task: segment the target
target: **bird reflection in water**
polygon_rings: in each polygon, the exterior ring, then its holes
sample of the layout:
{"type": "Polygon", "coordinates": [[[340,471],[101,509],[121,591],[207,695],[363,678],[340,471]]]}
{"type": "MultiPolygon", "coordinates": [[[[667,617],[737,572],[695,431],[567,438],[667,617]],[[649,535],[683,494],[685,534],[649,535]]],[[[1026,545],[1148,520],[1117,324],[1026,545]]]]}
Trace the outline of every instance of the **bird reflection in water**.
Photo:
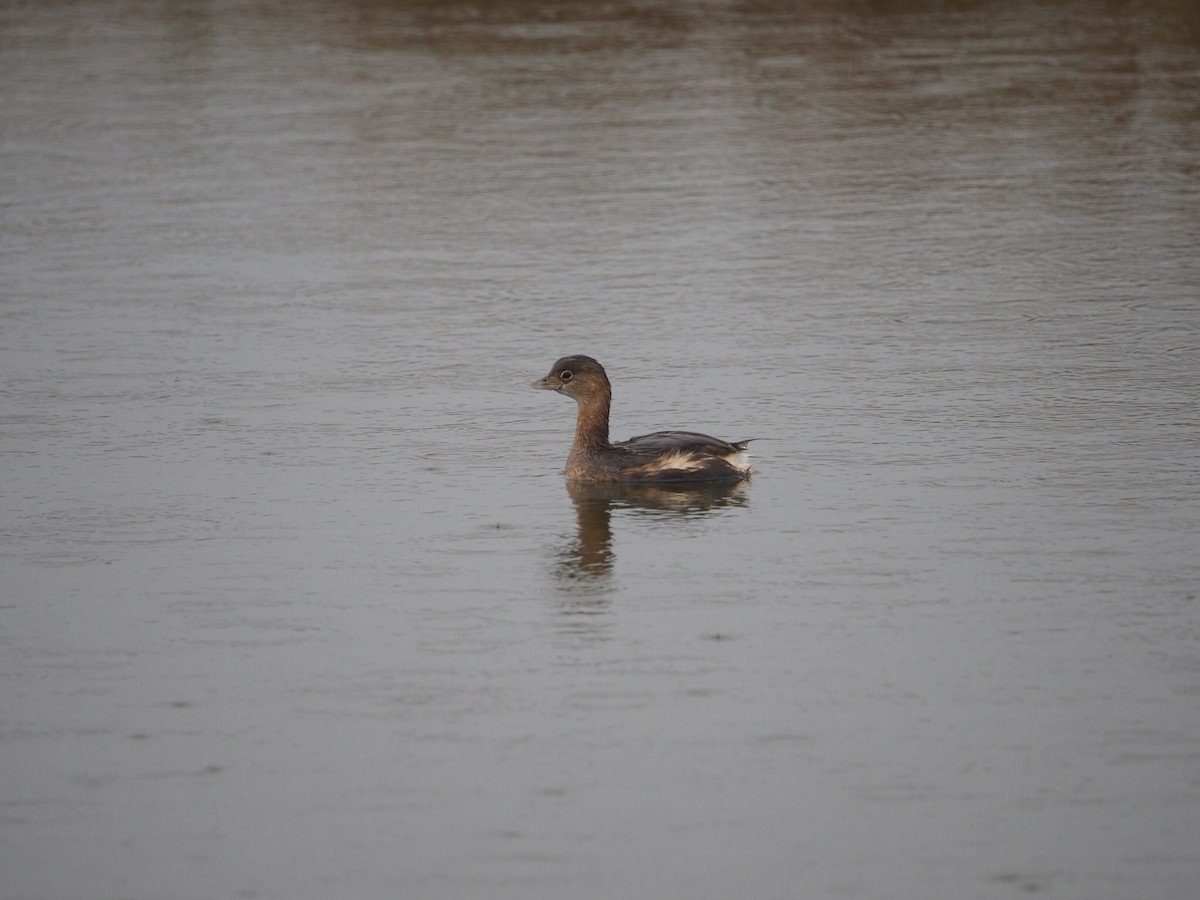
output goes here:
{"type": "Polygon", "coordinates": [[[577,534],[558,554],[557,572],[560,583],[572,592],[581,594],[580,601],[589,594],[603,595],[611,578],[615,557],[613,546],[612,520],[614,511],[627,510],[651,514],[661,519],[690,518],[706,515],[720,508],[744,506],[748,503],[746,483],[643,484],[567,481],[566,486],[576,510],[577,534]]]}

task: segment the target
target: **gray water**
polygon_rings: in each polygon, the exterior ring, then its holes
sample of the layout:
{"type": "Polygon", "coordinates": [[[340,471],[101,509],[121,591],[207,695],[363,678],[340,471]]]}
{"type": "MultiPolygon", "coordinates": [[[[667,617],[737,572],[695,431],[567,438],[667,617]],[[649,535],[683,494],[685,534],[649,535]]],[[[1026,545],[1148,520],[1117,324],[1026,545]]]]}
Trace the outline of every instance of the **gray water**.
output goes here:
{"type": "Polygon", "coordinates": [[[5,900],[275,898],[888,898],[1193,898],[1200,879],[1200,10],[1191,0],[1015,2],[292,2],[104,2],[0,6],[0,345],[3,505],[0,551],[0,891],[5,900]],[[685,493],[569,490],[561,476],[575,412],[568,399],[527,388],[559,355],[584,352],[604,361],[615,384],[614,438],[670,427],[752,439],[756,476],[744,489],[685,493]]]}

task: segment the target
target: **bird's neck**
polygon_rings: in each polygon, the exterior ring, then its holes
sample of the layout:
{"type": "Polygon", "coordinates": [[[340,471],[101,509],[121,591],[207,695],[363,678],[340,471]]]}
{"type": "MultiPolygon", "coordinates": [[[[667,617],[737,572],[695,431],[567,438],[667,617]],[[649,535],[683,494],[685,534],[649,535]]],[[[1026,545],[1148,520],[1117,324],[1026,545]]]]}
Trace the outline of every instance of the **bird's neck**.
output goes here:
{"type": "Polygon", "coordinates": [[[578,402],[578,407],[575,436],[571,454],[572,459],[588,455],[598,450],[609,448],[609,418],[611,403],[611,393],[607,389],[585,401],[578,402]]]}

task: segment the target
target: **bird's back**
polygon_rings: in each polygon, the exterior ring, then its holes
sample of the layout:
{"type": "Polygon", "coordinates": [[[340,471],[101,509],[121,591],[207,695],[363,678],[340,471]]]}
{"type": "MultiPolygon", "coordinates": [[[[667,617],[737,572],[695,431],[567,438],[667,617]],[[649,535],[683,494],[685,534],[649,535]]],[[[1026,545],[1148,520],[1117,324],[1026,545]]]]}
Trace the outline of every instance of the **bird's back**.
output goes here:
{"type": "Polygon", "coordinates": [[[682,431],[664,431],[634,437],[611,446],[620,453],[622,478],[668,481],[740,481],[748,477],[750,470],[745,451],[748,441],[730,442],[701,433],[682,431]]]}

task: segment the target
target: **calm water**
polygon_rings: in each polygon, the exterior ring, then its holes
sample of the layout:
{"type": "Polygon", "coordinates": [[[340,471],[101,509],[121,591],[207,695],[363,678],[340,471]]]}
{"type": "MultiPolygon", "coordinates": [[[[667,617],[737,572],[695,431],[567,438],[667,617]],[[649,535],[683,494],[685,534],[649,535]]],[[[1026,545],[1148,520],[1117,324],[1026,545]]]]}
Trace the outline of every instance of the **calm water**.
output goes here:
{"type": "Polygon", "coordinates": [[[1200,10],[1193,2],[435,2],[110,2],[0,6],[0,477],[0,894],[5,900],[275,898],[789,898],[1191,900],[1200,881],[1200,10]],[[758,475],[744,490],[689,493],[570,490],[561,480],[574,406],[526,386],[559,356],[578,351],[601,358],[616,383],[615,437],[671,426],[753,438],[758,475]]]}

